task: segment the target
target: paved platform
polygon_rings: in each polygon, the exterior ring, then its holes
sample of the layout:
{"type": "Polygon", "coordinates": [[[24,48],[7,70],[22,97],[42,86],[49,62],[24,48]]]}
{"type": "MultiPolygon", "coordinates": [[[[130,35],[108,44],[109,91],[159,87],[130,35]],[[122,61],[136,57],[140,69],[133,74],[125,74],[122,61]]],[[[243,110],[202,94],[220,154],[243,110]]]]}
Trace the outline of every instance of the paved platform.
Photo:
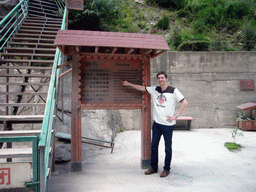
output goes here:
{"type": "Polygon", "coordinates": [[[132,192],[136,191],[141,192],[165,192],[169,191],[180,192],[187,192],[191,191],[196,192],[238,192],[242,191],[251,192],[256,192],[256,132],[243,132],[243,136],[237,137],[236,142],[243,146],[242,150],[235,152],[230,152],[224,145],[225,142],[233,142],[230,129],[193,129],[189,131],[181,131],[175,130],[173,137],[173,152],[172,169],[170,175],[165,178],[158,177],[162,171],[164,156],[164,146],[163,138],[160,144],[159,165],[159,172],[151,175],[144,175],[145,170],[140,169],[141,157],[141,142],[140,144],[141,135],[141,131],[128,131],[119,133],[115,139],[115,147],[113,153],[110,153],[110,149],[102,148],[97,148],[84,152],[83,157],[83,171],[79,173],[70,173],[70,163],[61,165],[57,165],[56,170],[51,176],[51,182],[49,191],[54,192],[97,192],[97,191],[112,192],[120,191],[125,192],[132,192]]]}

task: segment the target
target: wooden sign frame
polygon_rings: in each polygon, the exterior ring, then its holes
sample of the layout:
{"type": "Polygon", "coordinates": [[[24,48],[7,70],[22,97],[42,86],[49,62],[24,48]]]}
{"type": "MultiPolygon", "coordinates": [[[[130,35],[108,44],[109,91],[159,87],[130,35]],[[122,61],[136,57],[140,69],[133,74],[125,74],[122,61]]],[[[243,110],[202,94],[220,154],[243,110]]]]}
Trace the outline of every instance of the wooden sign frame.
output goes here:
{"type": "Polygon", "coordinates": [[[84,10],[82,9],[84,9],[84,0],[66,0],[66,5],[67,9],[84,10]]]}

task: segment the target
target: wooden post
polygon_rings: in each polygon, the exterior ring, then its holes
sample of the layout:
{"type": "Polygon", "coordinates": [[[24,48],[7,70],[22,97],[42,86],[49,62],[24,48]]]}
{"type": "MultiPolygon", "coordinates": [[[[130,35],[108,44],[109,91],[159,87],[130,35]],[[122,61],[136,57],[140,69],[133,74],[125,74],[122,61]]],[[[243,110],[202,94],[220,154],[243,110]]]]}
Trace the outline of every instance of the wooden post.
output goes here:
{"type": "Polygon", "coordinates": [[[79,95],[80,90],[79,85],[80,87],[79,77],[79,73],[80,57],[79,53],[74,53],[73,57],[72,70],[72,102],[71,111],[72,115],[71,122],[71,169],[72,172],[77,172],[82,171],[82,161],[81,136],[81,110],[80,93],[79,95]]]}
{"type": "MultiPolygon", "coordinates": [[[[151,99],[149,94],[144,92],[143,97],[142,117],[142,123],[141,142],[141,167],[142,169],[146,169],[150,168],[151,156],[151,99]]],[[[146,59],[144,59],[143,72],[142,71],[143,79],[143,85],[146,86],[150,86],[150,59],[148,58],[146,59]]]]}

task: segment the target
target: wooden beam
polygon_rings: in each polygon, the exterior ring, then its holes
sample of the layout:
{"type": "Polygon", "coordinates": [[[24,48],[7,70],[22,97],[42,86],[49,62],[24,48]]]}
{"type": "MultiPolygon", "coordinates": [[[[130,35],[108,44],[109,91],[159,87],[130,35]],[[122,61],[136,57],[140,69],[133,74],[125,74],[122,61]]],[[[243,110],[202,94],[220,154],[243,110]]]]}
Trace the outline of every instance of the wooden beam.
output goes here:
{"type": "Polygon", "coordinates": [[[58,47],[62,54],[65,55],[66,55],[64,49],[65,51],[65,46],[63,45],[61,46],[60,44],[58,47]]]}
{"type": "Polygon", "coordinates": [[[99,47],[96,46],[95,49],[95,53],[98,53],[99,47]]]}
{"type": "Polygon", "coordinates": [[[57,68],[61,68],[70,64],[72,64],[73,61],[72,60],[67,62],[66,62],[58,66],[57,67],[57,68]]]}
{"type": "Polygon", "coordinates": [[[165,53],[167,51],[163,50],[157,53],[152,55],[151,58],[154,58],[159,56],[165,53]]]}
{"type": "Polygon", "coordinates": [[[72,89],[71,110],[71,115],[72,113],[71,120],[71,167],[71,171],[74,172],[80,172],[82,169],[82,161],[81,130],[81,109],[80,104],[81,106],[80,95],[80,87],[79,78],[80,80],[79,74],[80,70],[79,67],[80,63],[79,61],[81,57],[80,54],[76,53],[71,57],[73,57],[72,70],[72,89]]]}
{"type": "Polygon", "coordinates": [[[72,72],[72,68],[59,75],[59,79],[60,78],[69,73],[72,72]]]}
{"type": "Polygon", "coordinates": [[[76,46],[76,51],[79,53],[81,50],[81,46],[76,46]]]}
{"type": "Polygon", "coordinates": [[[148,50],[143,50],[142,53],[144,55],[146,55],[152,52],[154,50],[150,49],[148,50]]]}
{"type": "Polygon", "coordinates": [[[127,54],[131,54],[134,50],[135,49],[129,49],[127,52],[127,54]]]}
{"type": "MultiPolygon", "coordinates": [[[[143,92],[143,106],[141,110],[142,112],[142,121],[141,140],[141,168],[143,169],[150,168],[151,152],[151,99],[149,94],[145,92],[144,94],[143,92]]],[[[145,60],[144,58],[143,70],[142,85],[145,86],[150,86],[150,59],[148,56],[145,60]]]]}
{"type": "Polygon", "coordinates": [[[112,53],[115,53],[118,49],[119,48],[113,48],[112,53]]]}

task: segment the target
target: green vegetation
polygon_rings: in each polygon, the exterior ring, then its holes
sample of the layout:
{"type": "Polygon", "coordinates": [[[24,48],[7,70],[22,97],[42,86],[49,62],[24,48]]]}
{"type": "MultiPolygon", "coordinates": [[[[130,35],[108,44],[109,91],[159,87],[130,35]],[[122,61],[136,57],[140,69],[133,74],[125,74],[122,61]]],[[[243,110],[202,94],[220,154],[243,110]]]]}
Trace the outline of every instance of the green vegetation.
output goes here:
{"type": "Polygon", "coordinates": [[[188,51],[256,51],[256,2],[253,0],[166,0],[145,0],[144,3],[137,3],[133,0],[84,0],[85,4],[83,11],[78,11],[72,10],[69,14],[69,29],[96,30],[142,33],[162,34],[169,45],[171,50],[188,51]]]}
{"type": "Polygon", "coordinates": [[[239,130],[237,126],[235,129],[234,127],[231,131],[231,135],[233,140],[233,142],[225,142],[224,146],[228,148],[228,150],[232,151],[235,150],[239,150],[243,147],[241,145],[236,143],[236,137],[239,136],[243,136],[243,133],[239,132],[239,130]]]}
{"type": "Polygon", "coordinates": [[[242,148],[242,146],[238,144],[230,142],[226,142],[224,145],[231,151],[238,150],[242,148]]]}

